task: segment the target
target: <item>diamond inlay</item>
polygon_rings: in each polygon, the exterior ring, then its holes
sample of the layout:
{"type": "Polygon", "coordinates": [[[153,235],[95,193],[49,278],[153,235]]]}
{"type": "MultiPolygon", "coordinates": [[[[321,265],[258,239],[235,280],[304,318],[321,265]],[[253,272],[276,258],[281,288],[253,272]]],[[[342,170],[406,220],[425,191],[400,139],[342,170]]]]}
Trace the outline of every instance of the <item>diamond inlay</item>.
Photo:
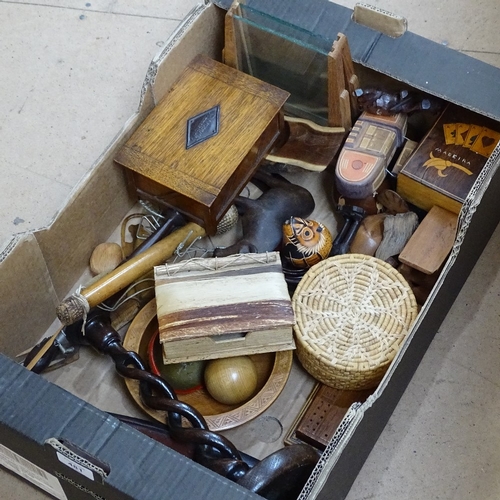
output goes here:
{"type": "Polygon", "coordinates": [[[216,104],[216,106],[195,116],[190,118],[187,122],[186,149],[188,149],[200,143],[205,141],[214,136],[219,132],[219,122],[220,106],[216,104]]]}

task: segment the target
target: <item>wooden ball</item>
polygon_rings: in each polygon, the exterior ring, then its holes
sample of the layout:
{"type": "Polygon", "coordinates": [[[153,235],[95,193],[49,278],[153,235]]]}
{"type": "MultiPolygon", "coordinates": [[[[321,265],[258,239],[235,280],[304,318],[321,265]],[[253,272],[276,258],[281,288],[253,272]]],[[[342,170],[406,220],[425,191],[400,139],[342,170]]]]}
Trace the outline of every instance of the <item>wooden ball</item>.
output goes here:
{"type": "Polygon", "coordinates": [[[187,362],[165,365],[160,365],[159,370],[163,378],[169,382],[176,391],[185,391],[202,386],[206,361],[195,361],[193,362],[187,362]]]}
{"type": "Polygon", "coordinates": [[[255,365],[247,355],[213,360],[209,362],[205,370],[205,385],[207,390],[212,397],[223,404],[232,405],[241,403],[247,400],[255,393],[257,386],[257,371],[255,365]]]}
{"type": "Polygon", "coordinates": [[[93,274],[96,275],[103,273],[108,273],[114,270],[120,264],[123,259],[123,254],[121,246],[116,243],[102,243],[97,245],[92,253],[90,260],[90,269],[93,274]]]}

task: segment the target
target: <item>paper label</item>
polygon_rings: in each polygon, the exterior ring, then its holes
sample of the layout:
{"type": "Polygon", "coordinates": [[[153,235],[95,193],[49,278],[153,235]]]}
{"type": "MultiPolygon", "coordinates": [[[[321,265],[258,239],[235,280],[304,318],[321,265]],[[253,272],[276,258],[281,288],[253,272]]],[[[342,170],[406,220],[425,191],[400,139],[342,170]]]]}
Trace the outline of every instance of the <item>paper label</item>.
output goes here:
{"type": "Polygon", "coordinates": [[[75,461],[70,459],[59,452],[55,452],[59,461],[75,471],[83,475],[89,479],[94,480],[93,472],[75,461]]]}
{"type": "Polygon", "coordinates": [[[53,475],[44,470],[8,448],[0,444],[0,464],[27,480],[60,500],[68,500],[66,495],[60,484],[58,479],[53,475]]]}

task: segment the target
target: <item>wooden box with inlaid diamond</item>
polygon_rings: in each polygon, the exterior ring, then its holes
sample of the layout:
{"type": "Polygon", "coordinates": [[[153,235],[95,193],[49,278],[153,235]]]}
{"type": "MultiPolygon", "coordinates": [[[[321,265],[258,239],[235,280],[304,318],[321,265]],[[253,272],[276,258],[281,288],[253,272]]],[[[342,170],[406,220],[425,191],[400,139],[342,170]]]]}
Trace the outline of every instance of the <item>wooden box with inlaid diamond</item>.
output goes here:
{"type": "Polygon", "coordinates": [[[284,91],[202,55],[197,55],[186,68],[171,89],[117,154],[115,161],[125,167],[130,181],[139,196],[169,207],[173,207],[193,221],[204,226],[208,234],[215,234],[217,224],[236,197],[250,179],[261,160],[265,157],[283,129],[282,107],[289,95],[284,91]]]}

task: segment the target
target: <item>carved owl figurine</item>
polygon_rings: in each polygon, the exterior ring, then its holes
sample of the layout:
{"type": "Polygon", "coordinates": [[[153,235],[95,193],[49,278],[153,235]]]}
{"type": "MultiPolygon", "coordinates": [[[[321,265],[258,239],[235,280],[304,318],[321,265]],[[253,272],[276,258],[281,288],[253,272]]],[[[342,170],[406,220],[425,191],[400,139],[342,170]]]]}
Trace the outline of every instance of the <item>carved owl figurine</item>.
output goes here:
{"type": "Polygon", "coordinates": [[[283,224],[283,257],[295,267],[304,268],[308,268],[328,257],[333,243],[333,239],[329,230],[322,224],[314,220],[291,217],[283,224]]]}

